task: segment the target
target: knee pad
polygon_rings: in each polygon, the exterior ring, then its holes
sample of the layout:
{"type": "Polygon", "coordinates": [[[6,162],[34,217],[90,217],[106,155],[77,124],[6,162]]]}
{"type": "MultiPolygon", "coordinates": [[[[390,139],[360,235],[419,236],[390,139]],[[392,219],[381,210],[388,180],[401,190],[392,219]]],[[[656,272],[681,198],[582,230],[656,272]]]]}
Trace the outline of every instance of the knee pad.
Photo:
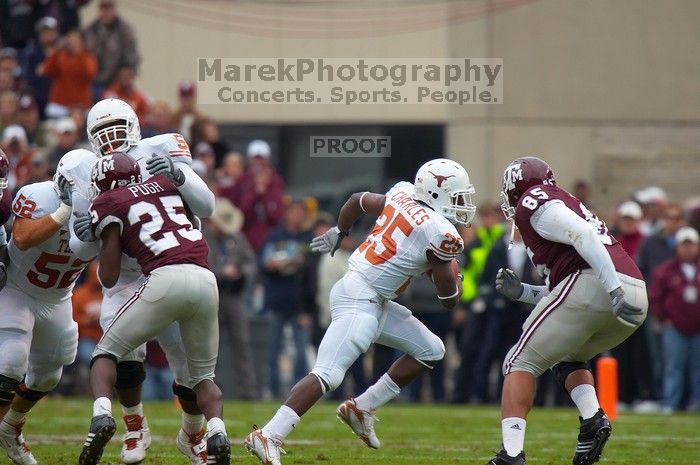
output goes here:
{"type": "Polygon", "coordinates": [[[323,393],[331,392],[337,388],[341,384],[344,379],[345,373],[338,369],[333,369],[328,373],[323,373],[319,371],[315,368],[310,374],[314,375],[319,381],[323,393]]]}
{"type": "Polygon", "coordinates": [[[435,336],[429,341],[429,345],[420,353],[420,356],[413,356],[420,363],[431,369],[444,358],[445,352],[445,346],[441,339],[435,336]]]}
{"type": "Polygon", "coordinates": [[[9,405],[12,401],[17,390],[20,384],[20,381],[14,379],[0,374],[0,405],[9,405]]]}
{"type": "Polygon", "coordinates": [[[551,368],[554,374],[557,381],[562,387],[565,391],[565,383],[566,379],[572,372],[583,369],[584,370],[590,371],[588,364],[584,362],[561,362],[551,368]]]}
{"type": "Polygon", "coordinates": [[[129,389],[138,387],[144,382],[146,375],[143,363],[134,361],[125,361],[123,362],[117,363],[117,375],[115,387],[118,389],[129,389]]]}
{"type": "MultiPolygon", "coordinates": [[[[39,367],[34,368],[30,366],[30,370],[27,375],[24,383],[20,385],[20,389],[35,391],[39,391],[45,393],[49,392],[57,386],[60,381],[62,374],[63,367],[61,366],[51,369],[43,369],[39,367]]],[[[20,394],[20,390],[16,393],[27,400],[35,400],[21,395],[20,394]]]]}
{"type": "MultiPolygon", "coordinates": [[[[48,391],[44,391],[29,389],[25,383],[21,383],[18,387],[16,392],[17,396],[25,400],[37,402],[47,395],[48,391]]],[[[49,390],[54,388],[57,383],[56,382],[49,390]]]]}
{"type": "Polygon", "coordinates": [[[172,387],[173,393],[179,398],[188,401],[192,402],[196,402],[197,398],[194,390],[185,386],[173,382],[172,387]]]}

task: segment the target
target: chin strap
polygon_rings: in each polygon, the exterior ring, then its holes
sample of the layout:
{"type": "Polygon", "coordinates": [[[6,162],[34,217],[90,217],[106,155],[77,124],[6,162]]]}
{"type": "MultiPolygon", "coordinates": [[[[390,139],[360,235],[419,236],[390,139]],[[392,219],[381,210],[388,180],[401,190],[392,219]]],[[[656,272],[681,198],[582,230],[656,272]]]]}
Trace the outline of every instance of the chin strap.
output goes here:
{"type": "Polygon", "coordinates": [[[511,250],[513,246],[516,227],[514,220],[512,220],[511,223],[510,239],[509,240],[508,250],[511,250]]]}

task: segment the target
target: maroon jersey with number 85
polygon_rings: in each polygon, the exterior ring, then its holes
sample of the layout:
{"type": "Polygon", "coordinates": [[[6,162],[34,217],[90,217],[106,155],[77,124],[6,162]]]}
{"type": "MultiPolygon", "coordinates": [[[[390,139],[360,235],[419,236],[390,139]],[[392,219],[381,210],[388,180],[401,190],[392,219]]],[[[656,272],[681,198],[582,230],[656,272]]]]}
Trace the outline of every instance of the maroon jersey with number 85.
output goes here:
{"type": "Polygon", "coordinates": [[[599,238],[606,248],[617,271],[634,278],[643,279],[641,273],[632,259],[626,252],[618,241],[610,234],[604,222],[600,220],[591,212],[575,197],[566,191],[556,186],[543,184],[531,187],[519,199],[515,215],[515,223],[521,234],[528,253],[539,274],[548,279],[549,289],[551,290],[568,275],[577,271],[590,268],[589,264],[581,257],[573,246],[545,239],[534,229],[531,223],[531,216],[545,203],[556,200],[561,202],[572,211],[591,224],[596,230],[599,238]]]}
{"type": "Polygon", "coordinates": [[[90,208],[92,219],[92,227],[96,237],[100,237],[104,228],[110,224],[115,223],[119,225],[123,252],[136,259],[146,276],[159,267],[177,264],[193,264],[208,268],[208,246],[200,231],[194,227],[187,215],[187,211],[182,198],[174,185],[166,177],[156,176],[145,182],[104,192],[95,199],[90,208]]]}

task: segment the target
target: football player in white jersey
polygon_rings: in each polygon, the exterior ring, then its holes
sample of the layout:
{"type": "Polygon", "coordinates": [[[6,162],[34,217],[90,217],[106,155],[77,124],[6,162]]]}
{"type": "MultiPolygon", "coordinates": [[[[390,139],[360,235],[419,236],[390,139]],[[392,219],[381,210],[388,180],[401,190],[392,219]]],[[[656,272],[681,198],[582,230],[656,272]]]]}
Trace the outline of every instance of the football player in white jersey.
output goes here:
{"type": "Polygon", "coordinates": [[[333,287],[330,296],[332,321],[319,347],[317,361],[312,371],[292,388],[289,398],[265,426],[252,432],[245,440],[245,447],[265,465],[279,465],[282,442],[304,414],[327,392],[339,386],[348,368],[374,342],[405,352],[376,383],[356,398],[345,401],[337,408],[337,414],[367,446],[377,449],[380,445],[373,428],[375,410],[397,396],[402,388],[443,358],[445,349],[442,341],[411,314],[410,310],[392,300],[408,286],[412,277],[428,272],[432,275],[439,301],[447,308],[453,308],[461,296],[461,281],[457,274],[455,257],[463,250],[463,244],[454,224],[468,225],[476,212],[470,196],[475,192],[465,168],[452,160],[436,159],[425,164],[418,170],[414,184],[405,181],[397,184],[384,195],[366,192],[353,194],[341,209],[337,226],[311,241],[312,251],[333,254],[356,220],[365,213],[377,217],[376,225],[367,238],[350,257],[348,273],[333,287]]]}
{"type": "Polygon", "coordinates": [[[89,261],[80,259],[69,248],[69,222],[71,215],[71,198],[60,188],[67,185],[65,176],[89,174],[97,157],[88,150],[73,150],[62,157],[59,163],[55,180],[26,185],[19,190],[13,202],[14,226],[8,249],[10,260],[6,287],[0,292],[0,361],[0,416],[4,417],[0,425],[0,445],[15,465],[33,465],[37,463],[25,443],[22,433],[26,415],[35,404],[59,383],[64,365],[72,364],[76,355],[78,339],[78,328],[72,317],[71,295],[75,281],[89,261]]]}
{"type": "MultiPolygon", "coordinates": [[[[88,114],[86,127],[90,143],[97,156],[102,156],[118,151],[127,153],[138,162],[144,181],[154,175],[164,175],[173,182],[194,215],[207,218],[213,212],[215,197],[206,184],[190,167],[192,160],[188,144],[181,135],[172,133],[141,139],[138,118],[133,109],[124,101],[117,99],[105,99],[95,104],[88,114]]],[[[176,322],[165,330],[157,339],[164,351],[175,376],[174,392],[178,397],[183,408],[182,427],[177,436],[177,448],[189,458],[192,465],[206,465],[206,444],[204,437],[203,417],[197,405],[194,391],[185,387],[189,376],[185,354],[176,322]]],[[[151,438],[141,401],[141,386],[145,378],[143,363],[145,356],[145,345],[120,360],[118,365],[117,392],[120,401],[127,431],[123,439],[121,458],[123,464],[136,464],[144,460],[151,438]]],[[[121,307],[136,293],[144,279],[140,268],[134,259],[124,255],[118,284],[109,289],[105,288],[101,308],[100,323],[103,329],[109,326],[121,307]]],[[[97,254],[99,245],[90,228],[90,218],[87,207],[83,210],[74,209],[78,217],[75,221],[71,247],[77,254],[89,256],[97,254]]]]}

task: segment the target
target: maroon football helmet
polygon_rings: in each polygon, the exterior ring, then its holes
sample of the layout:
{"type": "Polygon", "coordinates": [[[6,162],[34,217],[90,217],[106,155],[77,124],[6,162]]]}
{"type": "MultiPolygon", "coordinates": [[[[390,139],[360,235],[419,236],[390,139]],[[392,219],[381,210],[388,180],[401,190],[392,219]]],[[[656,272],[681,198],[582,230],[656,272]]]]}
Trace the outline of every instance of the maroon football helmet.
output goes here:
{"type": "Polygon", "coordinates": [[[142,179],[139,165],[134,159],[125,153],[121,152],[115,152],[111,154],[98,159],[92,170],[91,179],[91,197],[93,198],[106,191],[127,186],[133,184],[140,183],[142,179]]]}
{"type": "Polygon", "coordinates": [[[7,179],[9,175],[10,171],[10,166],[9,161],[5,153],[0,148],[0,198],[2,195],[1,191],[8,187],[8,181],[7,179]]]}
{"type": "Polygon", "coordinates": [[[528,156],[519,158],[511,162],[504,171],[503,178],[502,204],[501,207],[506,218],[511,220],[515,214],[515,209],[522,194],[532,187],[538,185],[556,185],[553,172],[550,166],[540,158],[528,156]]]}

